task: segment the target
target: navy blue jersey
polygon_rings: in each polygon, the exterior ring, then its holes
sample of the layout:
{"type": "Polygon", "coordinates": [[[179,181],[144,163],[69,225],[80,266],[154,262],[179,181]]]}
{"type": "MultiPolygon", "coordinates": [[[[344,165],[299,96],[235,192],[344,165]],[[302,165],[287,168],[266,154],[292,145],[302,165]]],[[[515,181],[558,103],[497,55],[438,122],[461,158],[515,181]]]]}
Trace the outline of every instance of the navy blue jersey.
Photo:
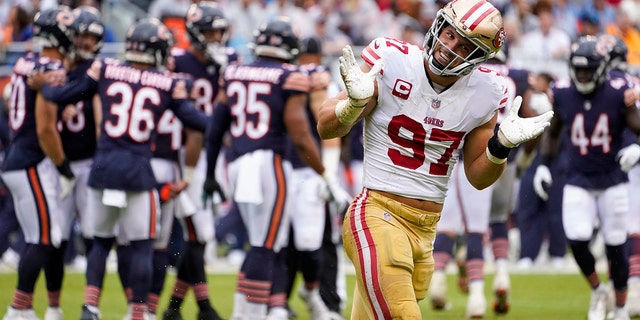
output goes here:
{"type": "MultiPolygon", "coordinates": [[[[320,90],[326,90],[330,82],[331,76],[328,70],[325,66],[313,64],[309,64],[307,65],[302,65],[301,69],[305,70],[309,75],[311,91],[320,90]]],[[[291,163],[293,168],[295,169],[307,167],[307,165],[299,156],[291,140],[289,140],[287,151],[287,157],[291,163]]],[[[321,139],[316,129],[317,123],[310,104],[312,100],[308,99],[307,102],[307,108],[306,110],[312,134],[319,147],[320,145],[321,139]]]]}
{"type": "MultiPolygon", "coordinates": [[[[63,121],[61,114],[66,106],[63,105],[59,106],[59,126],[63,149],[67,158],[72,161],[87,159],[93,157],[96,146],[96,130],[93,106],[93,97],[88,97],[83,100],[75,103],[78,114],[73,118],[63,121]]],[[[83,77],[93,62],[93,58],[76,66],[76,68],[67,75],[70,82],[83,77]]]]}
{"type": "Polygon", "coordinates": [[[564,126],[563,137],[567,142],[562,154],[567,156],[566,163],[567,183],[590,189],[603,189],[627,181],[627,175],[622,172],[616,158],[623,141],[623,133],[626,127],[625,113],[624,92],[631,85],[623,78],[609,78],[590,95],[583,95],[568,81],[557,81],[553,88],[555,117],[559,117],[564,126]]]}
{"type": "Polygon", "coordinates": [[[185,87],[186,83],[170,74],[153,68],[144,70],[137,69],[125,64],[112,62],[102,64],[97,89],[102,105],[102,114],[101,131],[88,184],[95,188],[134,191],[148,190],[155,187],[156,183],[150,163],[153,145],[156,137],[156,127],[163,112],[169,108],[188,126],[204,132],[207,121],[206,117],[201,114],[185,99],[173,99],[172,94],[177,87],[185,87]]]}
{"type": "Polygon", "coordinates": [[[4,167],[4,171],[24,169],[34,166],[40,162],[45,156],[39,144],[36,130],[35,111],[35,104],[37,92],[31,89],[27,84],[27,77],[35,70],[47,71],[54,70],[63,70],[62,63],[57,60],[45,57],[40,57],[38,54],[30,53],[18,59],[14,66],[11,78],[12,92],[10,100],[9,121],[11,132],[10,137],[11,141],[5,160],[4,167]]]}
{"type": "MultiPolygon", "coordinates": [[[[219,65],[213,62],[201,63],[190,51],[176,49],[172,51],[175,63],[174,72],[189,74],[193,79],[193,87],[191,94],[194,104],[198,110],[203,112],[208,116],[213,115],[214,101],[218,93],[220,86],[220,69],[219,65]]],[[[237,61],[238,57],[234,50],[228,50],[228,61],[233,62],[237,61]]]]}
{"type": "Polygon", "coordinates": [[[231,138],[230,159],[232,160],[244,154],[261,149],[269,149],[282,156],[286,156],[286,148],[288,141],[288,135],[284,120],[285,103],[292,95],[301,94],[307,94],[309,90],[309,79],[307,74],[296,66],[269,59],[259,59],[247,65],[229,65],[224,72],[222,89],[226,93],[227,101],[224,112],[231,117],[229,131],[231,138]]]}

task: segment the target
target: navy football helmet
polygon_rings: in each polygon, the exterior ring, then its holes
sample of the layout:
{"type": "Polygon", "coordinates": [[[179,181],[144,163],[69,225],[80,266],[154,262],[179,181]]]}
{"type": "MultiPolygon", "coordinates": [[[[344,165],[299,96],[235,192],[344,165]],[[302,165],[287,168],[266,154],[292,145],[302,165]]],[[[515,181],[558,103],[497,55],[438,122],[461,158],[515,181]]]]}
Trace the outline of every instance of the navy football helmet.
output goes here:
{"type": "Polygon", "coordinates": [[[202,1],[196,4],[192,4],[186,14],[186,27],[188,35],[192,45],[197,49],[208,54],[213,55],[224,49],[229,36],[228,30],[230,25],[228,20],[224,16],[223,12],[217,3],[210,1],[202,1]],[[203,33],[210,30],[218,30],[222,32],[222,38],[220,42],[209,43],[203,33]]]}
{"type": "Polygon", "coordinates": [[[603,34],[599,36],[598,40],[609,48],[609,57],[610,55],[609,67],[611,70],[615,70],[626,71],[627,67],[627,58],[628,50],[627,46],[623,40],[619,37],[613,35],[607,34],[603,34]]]}
{"type": "Polygon", "coordinates": [[[571,51],[569,63],[569,69],[572,82],[578,91],[583,94],[589,94],[602,84],[606,76],[609,59],[609,48],[601,43],[596,36],[583,36],[571,45],[571,51]]]}
{"type": "Polygon", "coordinates": [[[125,47],[125,61],[154,65],[159,68],[164,67],[172,45],[173,45],[173,38],[168,28],[159,20],[155,18],[146,18],[141,20],[129,28],[126,36],[125,47]]]}
{"type": "Polygon", "coordinates": [[[73,40],[75,36],[75,20],[71,11],[62,6],[57,8],[44,10],[37,13],[34,17],[33,30],[34,38],[41,41],[43,47],[55,48],[63,55],[73,56],[74,52],[73,44],[73,40]]]}
{"type": "Polygon", "coordinates": [[[74,16],[77,35],[92,35],[96,37],[97,43],[90,49],[85,47],[81,44],[76,44],[76,54],[83,59],[90,59],[95,57],[103,45],[105,33],[105,27],[100,17],[100,12],[93,7],[87,6],[82,6],[73,10],[72,12],[74,16]]]}
{"type": "Polygon", "coordinates": [[[291,20],[287,17],[280,16],[267,23],[262,24],[254,34],[254,41],[252,45],[255,56],[268,57],[283,60],[289,62],[295,59],[299,52],[299,38],[294,32],[292,27],[291,20]]]}

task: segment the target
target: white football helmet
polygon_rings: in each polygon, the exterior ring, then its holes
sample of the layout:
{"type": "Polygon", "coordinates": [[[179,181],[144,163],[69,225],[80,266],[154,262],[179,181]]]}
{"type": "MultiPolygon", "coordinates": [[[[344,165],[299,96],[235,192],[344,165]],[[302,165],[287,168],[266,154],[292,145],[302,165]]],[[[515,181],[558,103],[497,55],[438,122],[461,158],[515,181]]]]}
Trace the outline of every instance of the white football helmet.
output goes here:
{"type": "Polygon", "coordinates": [[[485,0],[453,0],[437,12],[436,17],[425,37],[423,45],[425,57],[428,61],[431,70],[437,74],[445,76],[461,76],[469,73],[480,64],[495,56],[500,50],[506,39],[502,17],[497,8],[485,0]],[[477,46],[466,58],[453,53],[455,57],[446,65],[440,64],[434,57],[434,50],[437,45],[445,46],[439,39],[440,32],[448,25],[453,26],[459,34],[477,46]]]}

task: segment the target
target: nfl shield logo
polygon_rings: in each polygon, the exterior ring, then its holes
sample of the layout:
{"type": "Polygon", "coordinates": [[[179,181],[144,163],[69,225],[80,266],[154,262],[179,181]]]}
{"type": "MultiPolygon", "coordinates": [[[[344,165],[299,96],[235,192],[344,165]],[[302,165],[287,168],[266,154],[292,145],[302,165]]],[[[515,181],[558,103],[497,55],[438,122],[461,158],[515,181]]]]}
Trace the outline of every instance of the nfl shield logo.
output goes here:
{"type": "Polygon", "coordinates": [[[433,99],[431,104],[432,108],[437,109],[440,107],[441,101],[438,99],[433,99]]]}

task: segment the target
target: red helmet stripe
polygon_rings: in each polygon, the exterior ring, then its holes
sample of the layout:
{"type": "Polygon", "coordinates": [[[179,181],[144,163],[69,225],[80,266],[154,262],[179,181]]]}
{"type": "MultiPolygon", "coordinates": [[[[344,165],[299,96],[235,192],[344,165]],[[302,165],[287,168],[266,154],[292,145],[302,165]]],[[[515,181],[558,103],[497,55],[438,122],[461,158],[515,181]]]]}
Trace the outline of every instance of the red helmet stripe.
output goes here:
{"type": "Polygon", "coordinates": [[[494,6],[489,3],[485,1],[479,1],[462,17],[461,22],[465,25],[472,31],[489,15],[493,13],[493,12],[497,10],[494,6]]]}

